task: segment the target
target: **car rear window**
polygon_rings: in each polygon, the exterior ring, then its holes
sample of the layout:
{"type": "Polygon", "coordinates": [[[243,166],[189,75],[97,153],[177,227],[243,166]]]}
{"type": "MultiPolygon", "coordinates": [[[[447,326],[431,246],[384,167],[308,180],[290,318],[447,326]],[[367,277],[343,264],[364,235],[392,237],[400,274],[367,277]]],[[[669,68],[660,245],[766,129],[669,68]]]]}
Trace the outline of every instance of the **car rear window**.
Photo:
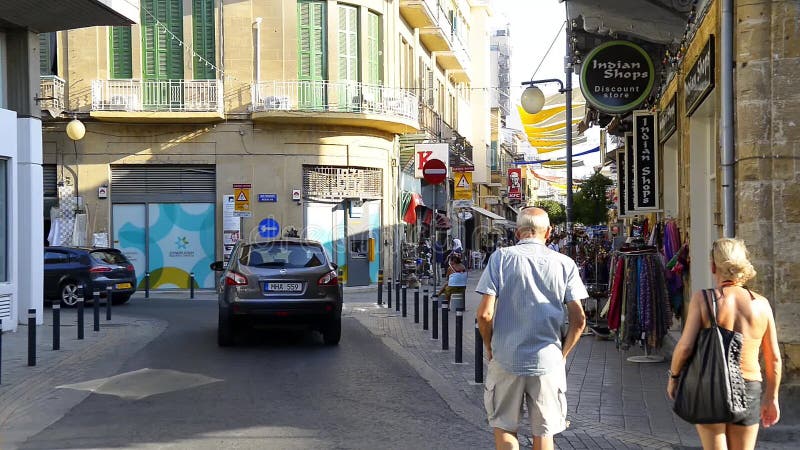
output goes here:
{"type": "Polygon", "coordinates": [[[243,248],[242,254],[239,260],[240,264],[253,267],[276,268],[302,268],[317,267],[326,264],[327,259],[323,250],[320,246],[308,244],[280,242],[282,243],[275,243],[253,244],[243,248]]]}
{"type": "Polygon", "coordinates": [[[123,254],[119,252],[105,251],[92,251],[90,253],[92,257],[98,261],[109,264],[128,264],[128,261],[123,254]]]}

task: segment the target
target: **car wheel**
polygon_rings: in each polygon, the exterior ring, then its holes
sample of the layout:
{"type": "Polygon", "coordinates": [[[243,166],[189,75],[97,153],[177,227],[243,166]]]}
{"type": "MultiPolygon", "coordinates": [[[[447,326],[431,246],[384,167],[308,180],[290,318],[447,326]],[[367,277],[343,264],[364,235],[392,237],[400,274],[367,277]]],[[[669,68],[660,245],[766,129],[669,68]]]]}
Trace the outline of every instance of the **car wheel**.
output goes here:
{"type": "Polygon", "coordinates": [[[234,334],[233,321],[229,314],[224,312],[220,307],[218,318],[218,346],[225,347],[233,345],[234,341],[234,334]]]}
{"type": "Polygon", "coordinates": [[[113,294],[112,299],[112,305],[121,305],[127,303],[130,299],[132,294],[113,294]]]}
{"type": "Polygon", "coordinates": [[[329,322],[322,331],[323,339],[325,345],[334,346],[339,344],[341,336],[341,317],[337,317],[329,322]]]}
{"type": "Polygon", "coordinates": [[[61,304],[67,307],[72,307],[76,306],[79,298],[78,291],[78,284],[73,281],[67,281],[61,284],[60,291],[61,304]]]}

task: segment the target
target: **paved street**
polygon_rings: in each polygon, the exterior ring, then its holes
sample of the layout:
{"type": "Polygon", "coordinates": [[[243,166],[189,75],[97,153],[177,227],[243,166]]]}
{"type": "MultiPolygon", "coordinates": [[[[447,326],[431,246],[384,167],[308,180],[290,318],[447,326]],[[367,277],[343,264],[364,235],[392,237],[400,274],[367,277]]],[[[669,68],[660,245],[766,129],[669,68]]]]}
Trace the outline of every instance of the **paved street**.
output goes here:
{"type": "MultiPolygon", "coordinates": [[[[455,320],[451,312],[450,350],[441,351],[441,342],[413,321],[413,290],[408,291],[407,318],[398,311],[375,305],[376,288],[347,289],[342,343],[336,348],[324,347],[318,334],[253,331],[231,349],[216,346],[216,306],[213,293],[199,292],[196,300],[188,300],[186,293],[154,294],[152,299],[135,298],[129,305],[115,308],[112,322],[101,321],[101,333],[91,332],[91,315],[87,315],[86,341],[75,340],[75,310],[64,310],[62,351],[50,351],[51,326],[39,327],[39,364],[34,368],[25,367],[26,329],[4,335],[3,382],[0,389],[0,448],[51,449],[76,448],[404,448],[489,448],[493,445],[482,407],[482,385],[474,383],[474,310],[480,298],[469,289],[464,340],[464,364],[454,364],[455,320]]],[[[618,353],[613,343],[586,336],[569,361],[569,429],[557,438],[558,449],[700,448],[694,430],[673,416],[662,390],[666,363],[635,364],[625,358],[638,352],[618,353]]],[[[763,435],[759,448],[790,448],[799,435],[796,420],[786,417],[782,427],[763,435]]],[[[470,285],[477,283],[477,274],[470,274],[470,285]]],[[[520,433],[529,434],[525,421],[520,433]]]]}

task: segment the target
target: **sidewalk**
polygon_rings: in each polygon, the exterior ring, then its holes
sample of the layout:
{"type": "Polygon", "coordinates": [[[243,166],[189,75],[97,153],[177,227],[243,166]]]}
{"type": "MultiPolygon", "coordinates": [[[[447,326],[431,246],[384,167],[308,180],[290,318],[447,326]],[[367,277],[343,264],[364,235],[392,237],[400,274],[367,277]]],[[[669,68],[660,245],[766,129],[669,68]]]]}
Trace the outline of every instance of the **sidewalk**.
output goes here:
{"type": "MultiPolygon", "coordinates": [[[[636,363],[627,361],[627,357],[645,354],[638,348],[625,352],[617,350],[613,341],[601,340],[590,335],[583,337],[568,359],[568,411],[569,429],[555,438],[558,449],[593,449],[600,448],[627,449],[672,449],[701,448],[695,429],[673,414],[665,390],[669,355],[665,355],[663,363],[636,363]]],[[[376,306],[377,288],[345,295],[345,313],[353,316],[414,367],[442,396],[455,411],[471,422],[489,431],[483,407],[483,385],[474,383],[475,312],[481,297],[474,292],[480,273],[473,270],[470,274],[464,318],[463,364],[454,364],[455,342],[455,313],[449,312],[450,343],[447,351],[441,350],[441,331],[439,340],[431,339],[431,330],[423,331],[421,305],[419,325],[413,322],[414,288],[407,291],[407,318],[395,309],[394,291],[392,309],[386,308],[387,297],[384,285],[383,307],[376,306]]],[[[795,448],[800,426],[795,422],[760,432],[758,449],[795,448]]],[[[530,435],[526,419],[520,429],[521,434],[530,435]]]]}
{"type": "Polygon", "coordinates": [[[101,309],[100,332],[93,332],[93,308],[85,308],[84,340],[77,340],[77,310],[65,308],[61,310],[61,350],[52,350],[52,310],[47,306],[44,314],[45,324],[37,327],[37,365],[32,367],[27,366],[28,330],[27,325],[20,325],[17,332],[2,334],[2,378],[0,386],[0,448],[5,450],[12,449],[56,421],[91,393],[90,392],[55,388],[62,385],[113,375],[127,358],[142,348],[165,329],[167,324],[162,321],[129,317],[120,312],[121,308],[112,311],[112,321],[105,321],[105,308],[101,309]]]}

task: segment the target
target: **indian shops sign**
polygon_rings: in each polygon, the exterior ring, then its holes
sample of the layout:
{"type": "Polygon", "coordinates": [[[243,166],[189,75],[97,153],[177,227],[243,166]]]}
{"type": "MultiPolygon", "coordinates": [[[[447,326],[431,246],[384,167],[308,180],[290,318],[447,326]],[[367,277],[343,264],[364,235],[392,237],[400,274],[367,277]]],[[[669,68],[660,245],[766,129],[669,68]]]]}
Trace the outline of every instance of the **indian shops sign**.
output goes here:
{"type": "Polygon", "coordinates": [[[685,78],[685,98],[686,114],[688,118],[714,88],[714,74],[715,70],[714,61],[715,57],[714,52],[714,36],[710,35],[708,41],[692,67],[689,71],[685,78]]]}
{"type": "Polygon", "coordinates": [[[581,70],[580,82],[582,91],[587,101],[603,112],[616,114],[629,112],[634,109],[648,97],[653,87],[655,75],[653,62],[645,50],[631,42],[618,40],[604,43],[593,49],[586,57],[581,70]]]}

